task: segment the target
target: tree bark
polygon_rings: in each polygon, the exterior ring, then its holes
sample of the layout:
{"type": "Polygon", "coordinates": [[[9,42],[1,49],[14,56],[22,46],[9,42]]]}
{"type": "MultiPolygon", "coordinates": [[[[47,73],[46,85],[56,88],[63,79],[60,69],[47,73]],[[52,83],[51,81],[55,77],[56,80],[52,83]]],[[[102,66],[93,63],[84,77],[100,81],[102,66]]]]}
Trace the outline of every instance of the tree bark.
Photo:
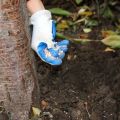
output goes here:
{"type": "Polygon", "coordinates": [[[28,120],[30,111],[32,104],[36,102],[36,105],[39,99],[39,91],[35,68],[31,51],[28,27],[28,19],[25,0],[0,0],[0,106],[2,106],[5,110],[6,111],[10,113],[11,117],[12,120],[28,120]]]}

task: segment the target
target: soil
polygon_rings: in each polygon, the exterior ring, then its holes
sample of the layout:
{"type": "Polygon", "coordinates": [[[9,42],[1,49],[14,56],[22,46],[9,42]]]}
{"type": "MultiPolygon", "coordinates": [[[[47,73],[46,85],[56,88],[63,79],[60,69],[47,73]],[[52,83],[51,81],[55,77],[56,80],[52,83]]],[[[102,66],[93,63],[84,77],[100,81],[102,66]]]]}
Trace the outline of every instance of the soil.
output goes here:
{"type": "Polygon", "coordinates": [[[45,120],[120,120],[120,64],[120,50],[116,50],[116,52],[110,51],[112,52],[106,52],[104,51],[106,47],[107,46],[105,46],[99,42],[91,42],[83,45],[75,43],[71,43],[69,47],[69,50],[63,63],[62,66],[56,67],[52,67],[48,65],[47,65],[38,59],[38,65],[37,69],[39,78],[40,86],[40,90],[41,102],[42,100],[43,101],[47,104],[46,106],[42,105],[42,102],[41,103],[41,109],[43,109],[43,113],[48,113],[45,115],[43,115],[42,119],[45,120]]]}
{"type": "MultiPolygon", "coordinates": [[[[36,56],[37,60],[37,69],[39,81],[40,89],[40,94],[41,108],[43,115],[40,120],[120,120],[120,50],[110,51],[105,51],[107,46],[104,45],[100,42],[93,41],[85,44],[75,43],[70,42],[69,50],[61,66],[57,67],[50,66],[43,62],[36,56]]],[[[103,28],[115,30],[114,26],[111,21],[100,20],[103,22],[99,26],[95,27],[91,33],[89,34],[89,38],[95,40],[102,39],[101,32],[103,28]]],[[[55,2],[51,5],[48,1],[49,6],[55,6],[55,2]]],[[[69,35],[71,35],[71,30],[66,32],[69,35]]],[[[81,27],[80,27],[78,32],[80,36],[81,27]]],[[[63,4],[61,0],[58,5],[63,4]]],[[[73,34],[77,36],[77,33],[72,32],[73,34]]],[[[65,3],[70,4],[69,1],[65,3]]],[[[71,5],[65,5],[66,7],[71,5]]],[[[76,9],[73,7],[74,11],[76,9]]],[[[73,11],[70,7],[69,9],[73,11]]]]}
{"type": "MultiPolygon", "coordinates": [[[[39,82],[40,88],[40,96],[41,96],[40,100],[41,118],[33,119],[31,120],[120,120],[120,50],[106,52],[105,49],[106,47],[102,43],[94,41],[86,44],[70,43],[69,50],[64,60],[62,65],[58,67],[54,67],[47,64],[43,62],[36,56],[37,68],[39,82]]],[[[7,115],[0,114],[0,120],[4,120],[8,119],[7,115]]]]}

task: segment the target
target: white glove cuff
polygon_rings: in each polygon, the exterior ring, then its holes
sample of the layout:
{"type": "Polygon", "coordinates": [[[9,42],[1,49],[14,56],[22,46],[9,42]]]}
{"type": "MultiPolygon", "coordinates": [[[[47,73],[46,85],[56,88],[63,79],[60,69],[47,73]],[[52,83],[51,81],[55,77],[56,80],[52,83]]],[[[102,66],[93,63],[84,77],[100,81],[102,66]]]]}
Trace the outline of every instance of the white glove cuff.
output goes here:
{"type": "Polygon", "coordinates": [[[51,12],[47,10],[40,10],[36,12],[31,16],[30,21],[31,24],[35,25],[38,20],[42,21],[47,20],[51,20],[52,16],[51,18],[51,12]],[[38,19],[39,18],[41,19],[38,19]]]}
{"type": "Polygon", "coordinates": [[[52,23],[51,16],[51,12],[47,10],[42,10],[38,11],[31,16],[30,21],[32,25],[33,23],[33,29],[32,40],[31,47],[36,51],[39,44],[42,42],[46,43],[48,48],[53,48],[54,46],[54,42],[52,41],[53,37],[52,32],[52,23]]]}

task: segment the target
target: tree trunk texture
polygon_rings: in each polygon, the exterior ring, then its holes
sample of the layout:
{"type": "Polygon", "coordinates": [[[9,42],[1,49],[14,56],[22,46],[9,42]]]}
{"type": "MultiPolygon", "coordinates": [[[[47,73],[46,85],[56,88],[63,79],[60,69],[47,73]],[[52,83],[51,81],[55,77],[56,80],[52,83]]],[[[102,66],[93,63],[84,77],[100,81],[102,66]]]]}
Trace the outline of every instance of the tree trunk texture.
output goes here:
{"type": "Polygon", "coordinates": [[[9,112],[12,120],[27,120],[29,119],[29,115],[31,108],[32,104],[36,101],[36,105],[39,99],[39,94],[38,83],[35,70],[34,63],[30,47],[30,43],[28,25],[28,17],[26,8],[26,4],[25,0],[0,0],[0,107],[2,106],[7,113],[9,112]]]}

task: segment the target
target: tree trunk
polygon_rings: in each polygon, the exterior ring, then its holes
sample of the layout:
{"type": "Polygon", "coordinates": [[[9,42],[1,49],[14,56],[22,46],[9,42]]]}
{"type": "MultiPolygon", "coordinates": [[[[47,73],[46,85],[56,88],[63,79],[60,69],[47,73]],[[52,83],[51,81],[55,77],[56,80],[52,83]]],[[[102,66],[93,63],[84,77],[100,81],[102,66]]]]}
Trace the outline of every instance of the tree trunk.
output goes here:
{"type": "Polygon", "coordinates": [[[33,59],[30,47],[30,42],[28,28],[28,23],[27,25],[28,20],[26,8],[25,0],[14,0],[0,0],[0,106],[2,106],[5,110],[6,111],[10,113],[11,117],[12,120],[28,120],[31,107],[33,103],[37,103],[39,99],[38,93],[39,89],[38,88],[38,84],[36,76],[36,73],[34,65],[33,59]]]}

